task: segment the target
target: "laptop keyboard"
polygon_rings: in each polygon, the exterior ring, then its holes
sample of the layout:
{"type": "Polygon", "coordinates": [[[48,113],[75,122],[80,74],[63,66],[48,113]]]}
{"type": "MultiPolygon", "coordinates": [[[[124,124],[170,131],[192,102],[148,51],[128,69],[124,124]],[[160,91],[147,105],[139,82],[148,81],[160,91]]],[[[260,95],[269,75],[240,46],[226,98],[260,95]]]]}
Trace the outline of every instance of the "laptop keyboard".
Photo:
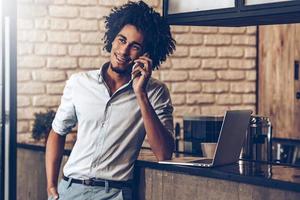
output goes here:
{"type": "Polygon", "coordinates": [[[213,159],[199,159],[201,160],[196,160],[190,162],[192,163],[197,163],[210,164],[213,162],[213,159]]]}

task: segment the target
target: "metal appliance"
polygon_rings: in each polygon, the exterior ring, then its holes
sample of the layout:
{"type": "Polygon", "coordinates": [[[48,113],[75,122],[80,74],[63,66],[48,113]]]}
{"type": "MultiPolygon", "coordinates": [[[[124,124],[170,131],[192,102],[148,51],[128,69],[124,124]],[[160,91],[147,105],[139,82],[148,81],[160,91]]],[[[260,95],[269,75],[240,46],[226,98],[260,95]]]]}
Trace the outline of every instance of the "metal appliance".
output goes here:
{"type": "MultiPolygon", "coordinates": [[[[250,119],[249,126],[247,130],[247,133],[241,153],[240,158],[242,159],[258,161],[265,161],[272,162],[272,128],[271,123],[269,118],[264,116],[252,115],[250,119]]],[[[188,153],[192,153],[198,155],[203,156],[201,148],[201,143],[208,142],[217,142],[223,119],[223,116],[185,116],[183,119],[184,143],[184,152],[188,153]]]]}
{"type": "Polygon", "coordinates": [[[183,118],[184,144],[184,152],[189,153],[197,154],[198,155],[203,156],[201,148],[201,143],[205,142],[210,143],[217,142],[218,140],[219,134],[222,124],[223,120],[223,116],[186,116],[183,118]]]}
{"type": "Polygon", "coordinates": [[[240,158],[243,159],[258,161],[266,161],[271,162],[272,160],[272,128],[270,120],[268,117],[253,115],[251,117],[246,137],[240,158]]]}

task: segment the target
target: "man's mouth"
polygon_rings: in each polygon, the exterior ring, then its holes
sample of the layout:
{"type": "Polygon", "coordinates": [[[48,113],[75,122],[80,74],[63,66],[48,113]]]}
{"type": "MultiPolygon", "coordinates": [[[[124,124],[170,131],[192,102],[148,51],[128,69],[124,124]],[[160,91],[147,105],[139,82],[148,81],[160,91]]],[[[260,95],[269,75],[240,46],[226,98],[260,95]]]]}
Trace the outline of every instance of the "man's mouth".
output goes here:
{"type": "Polygon", "coordinates": [[[115,56],[118,62],[123,64],[127,62],[131,61],[131,59],[127,57],[122,56],[115,53],[115,56]]]}

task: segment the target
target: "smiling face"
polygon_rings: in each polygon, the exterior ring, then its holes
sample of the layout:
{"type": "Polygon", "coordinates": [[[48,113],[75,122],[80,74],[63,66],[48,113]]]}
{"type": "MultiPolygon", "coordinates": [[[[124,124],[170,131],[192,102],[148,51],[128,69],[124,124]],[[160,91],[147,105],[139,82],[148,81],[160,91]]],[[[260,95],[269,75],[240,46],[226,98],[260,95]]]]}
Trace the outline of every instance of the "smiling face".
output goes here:
{"type": "Polygon", "coordinates": [[[117,35],[112,43],[112,46],[110,58],[111,65],[110,66],[112,70],[113,71],[119,74],[130,74],[133,62],[137,58],[142,55],[143,49],[142,45],[144,38],[141,32],[139,32],[135,26],[131,25],[125,25],[117,35]]]}

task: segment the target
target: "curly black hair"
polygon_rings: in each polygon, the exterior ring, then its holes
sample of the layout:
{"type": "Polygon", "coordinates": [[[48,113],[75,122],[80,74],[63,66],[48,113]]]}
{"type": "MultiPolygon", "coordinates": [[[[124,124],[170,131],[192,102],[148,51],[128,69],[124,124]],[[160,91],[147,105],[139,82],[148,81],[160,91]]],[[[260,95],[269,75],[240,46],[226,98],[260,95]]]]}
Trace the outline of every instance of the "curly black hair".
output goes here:
{"type": "Polygon", "coordinates": [[[159,13],[155,11],[145,3],[143,1],[133,2],[129,1],[128,3],[122,6],[118,7],[114,7],[109,15],[104,17],[106,30],[103,40],[104,40],[104,48],[102,48],[108,52],[111,52],[112,44],[113,41],[117,35],[125,25],[129,24],[135,26],[143,34],[144,38],[143,47],[144,45],[144,52],[148,53],[153,62],[153,69],[158,69],[160,64],[166,60],[166,57],[173,53],[175,49],[176,41],[172,37],[169,26],[166,21],[159,13]]]}

